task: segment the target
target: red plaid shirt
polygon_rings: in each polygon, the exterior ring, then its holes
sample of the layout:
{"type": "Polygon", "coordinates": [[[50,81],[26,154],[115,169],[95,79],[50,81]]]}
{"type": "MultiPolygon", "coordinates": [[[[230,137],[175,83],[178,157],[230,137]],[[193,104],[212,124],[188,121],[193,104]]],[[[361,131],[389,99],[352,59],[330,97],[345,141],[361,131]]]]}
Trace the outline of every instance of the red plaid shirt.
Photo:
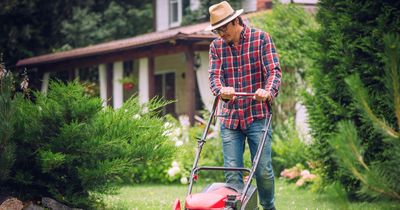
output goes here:
{"type": "MultiPolygon", "coordinates": [[[[221,38],[217,38],[210,44],[209,59],[209,72],[210,88],[214,95],[219,94],[221,87],[234,87],[236,92],[246,92],[253,93],[259,88],[271,91],[272,96],[275,98],[278,94],[281,78],[281,70],[277,53],[272,39],[268,33],[245,26],[241,33],[238,48],[232,44],[228,44],[221,38]]],[[[220,114],[224,116],[222,122],[228,129],[238,129],[236,128],[246,129],[255,120],[265,118],[269,113],[267,105],[247,97],[237,97],[234,101],[230,100],[223,104],[222,110],[220,114]]]]}

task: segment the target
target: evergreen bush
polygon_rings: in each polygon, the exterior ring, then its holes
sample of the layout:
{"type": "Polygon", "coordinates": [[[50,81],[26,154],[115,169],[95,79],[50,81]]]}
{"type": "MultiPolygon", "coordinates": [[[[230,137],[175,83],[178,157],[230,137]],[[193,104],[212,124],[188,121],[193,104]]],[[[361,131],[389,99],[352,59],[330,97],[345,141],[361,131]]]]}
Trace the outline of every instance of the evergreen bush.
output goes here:
{"type": "Polygon", "coordinates": [[[316,62],[314,68],[307,72],[309,77],[309,83],[312,87],[311,93],[306,94],[305,100],[309,115],[309,121],[314,142],[312,146],[312,158],[317,161],[324,180],[328,183],[339,181],[352,196],[357,191],[361,185],[354,176],[340,169],[341,167],[334,161],[333,150],[329,143],[330,139],[334,135],[339,122],[345,120],[353,121],[360,139],[360,145],[363,149],[362,157],[367,164],[377,161],[384,161],[387,147],[382,136],[374,128],[370,121],[364,119],[353,100],[352,94],[347,87],[345,79],[354,74],[358,73],[369,94],[368,98],[375,114],[385,119],[390,126],[395,126],[395,117],[387,103],[387,94],[385,88],[385,81],[383,75],[383,68],[384,64],[382,59],[383,45],[383,35],[389,32],[400,33],[400,2],[388,0],[379,1],[321,0],[319,4],[319,10],[317,14],[317,20],[321,26],[317,34],[317,41],[318,45],[315,54],[311,54],[316,62]]]}
{"type": "Polygon", "coordinates": [[[156,110],[165,105],[164,101],[157,99],[151,100],[148,104],[140,105],[137,97],[129,99],[121,108],[115,110],[109,107],[103,108],[100,99],[85,94],[84,87],[75,82],[66,84],[59,82],[51,82],[47,96],[38,92],[34,93],[35,101],[26,100],[22,95],[17,93],[13,99],[11,107],[15,107],[12,119],[14,123],[14,131],[9,139],[16,144],[15,161],[10,170],[9,178],[1,181],[1,191],[25,196],[25,198],[37,198],[41,196],[49,196],[70,205],[87,209],[100,208],[101,201],[98,193],[111,193],[119,184],[131,181],[133,176],[143,172],[135,170],[138,165],[159,161],[168,161],[174,154],[174,146],[163,133],[163,119],[158,116],[156,110]]]}
{"type": "Polygon", "coordinates": [[[384,36],[385,47],[384,62],[385,60],[384,76],[382,79],[385,83],[386,94],[382,97],[386,98],[385,102],[390,108],[386,112],[392,112],[396,119],[395,127],[389,124],[389,120],[376,115],[376,112],[371,105],[371,101],[367,90],[362,82],[359,74],[355,74],[345,79],[349,87],[352,94],[355,106],[362,111],[361,117],[366,123],[370,123],[374,128],[375,132],[382,136],[383,142],[382,144],[385,149],[382,154],[383,159],[372,161],[365,163],[363,156],[364,150],[360,143],[359,134],[353,122],[345,121],[339,122],[337,134],[329,141],[335,151],[334,154],[345,172],[349,173],[362,183],[362,187],[359,192],[362,196],[366,196],[370,198],[380,198],[384,197],[399,200],[400,202],[400,179],[398,175],[400,171],[399,167],[400,163],[400,64],[400,35],[395,35],[391,34],[384,36]]]}
{"type": "Polygon", "coordinates": [[[10,170],[15,160],[15,142],[12,141],[12,136],[14,132],[14,123],[12,119],[13,114],[15,109],[12,105],[13,81],[12,75],[6,70],[4,64],[0,62],[0,182],[6,180],[10,178],[10,170]]]}

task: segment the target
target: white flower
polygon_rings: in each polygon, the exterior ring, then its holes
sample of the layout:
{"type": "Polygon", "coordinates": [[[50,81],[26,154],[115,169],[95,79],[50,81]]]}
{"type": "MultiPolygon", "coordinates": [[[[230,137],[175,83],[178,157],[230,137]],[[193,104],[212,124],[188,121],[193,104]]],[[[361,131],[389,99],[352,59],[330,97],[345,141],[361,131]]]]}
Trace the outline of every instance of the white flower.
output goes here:
{"type": "Polygon", "coordinates": [[[172,125],[172,124],[168,122],[166,122],[165,124],[164,122],[164,126],[163,124],[164,128],[168,129],[173,126],[172,125]]]}
{"type": "Polygon", "coordinates": [[[181,134],[182,133],[180,128],[178,127],[179,128],[175,128],[173,134],[176,136],[180,136],[181,134]]]}
{"type": "Polygon", "coordinates": [[[172,163],[173,168],[174,167],[179,167],[179,166],[178,162],[174,161],[172,163]]]}
{"type": "Polygon", "coordinates": [[[185,126],[189,127],[190,125],[189,117],[186,115],[180,115],[179,118],[180,123],[183,127],[187,127],[185,126]]]}
{"type": "Polygon", "coordinates": [[[182,177],[180,180],[181,184],[187,184],[188,183],[188,179],[186,177],[182,177]]]}
{"type": "Polygon", "coordinates": [[[24,79],[21,83],[20,85],[22,90],[27,90],[29,84],[27,79],[24,79]]]}
{"type": "Polygon", "coordinates": [[[131,117],[136,120],[141,118],[142,117],[138,114],[136,114],[131,117]]]}
{"type": "Polygon", "coordinates": [[[178,140],[177,142],[176,140],[175,146],[178,147],[183,145],[183,141],[178,140]]]}
{"type": "Polygon", "coordinates": [[[168,175],[171,177],[173,177],[180,172],[180,168],[178,167],[173,167],[168,170],[168,175]]]}

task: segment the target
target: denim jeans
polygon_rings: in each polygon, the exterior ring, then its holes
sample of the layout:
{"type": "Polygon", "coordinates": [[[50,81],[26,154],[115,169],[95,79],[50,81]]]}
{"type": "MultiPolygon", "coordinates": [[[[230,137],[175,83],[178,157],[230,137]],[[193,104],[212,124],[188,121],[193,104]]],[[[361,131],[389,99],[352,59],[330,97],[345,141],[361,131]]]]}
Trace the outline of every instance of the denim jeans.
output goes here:
{"type": "MultiPolygon", "coordinates": [[[[224,161],[224,167],[244,167],[243,158],[246,136],[249,147],[252,163],[262,136],[262,131],[266,119],[254,121],[247,129],[236,129],[234,130],[226,128],[223,124],[221,127],[221,133],[224,161]]],[[[255,175],[258,191],[260,203],[264,209],[269,209],[274,207],[274,175],[272,167],[271,154],[271,148],[272,130],[270,125],[267,137],[264,147],[258,166],[256,169],[255,175]]],[[[243,189],[244,185],[242,172],[230,171],[226,171],[225,176],[226,182],[238,189],[243,189]]]]}

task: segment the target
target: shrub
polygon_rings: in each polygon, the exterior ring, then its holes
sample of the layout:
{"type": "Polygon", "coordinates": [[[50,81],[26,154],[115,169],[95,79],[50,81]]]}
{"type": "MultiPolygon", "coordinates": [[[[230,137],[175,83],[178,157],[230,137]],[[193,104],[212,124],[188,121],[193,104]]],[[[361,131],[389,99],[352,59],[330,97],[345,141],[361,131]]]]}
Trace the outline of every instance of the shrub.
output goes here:
{"type": "MultiPolygon", "coordinates": [[[[318,27],[314,17],[310,14],[305,12],[304,9],[294,4],[281,4],[274,1],[274,7],[272,11],[255,16],[250,19],[250,25],[261,29],[269,33],[273,39],[278,52],[282,71],[282,81],[279,95],[274,106],[274,125],[282,123],[294,117],[295,113],[295,106],[298,99],[299,90],[305,87],[303,83],[303,76],[310,66],[312,62],[310,55],[314,52],[314,33],[318,27]]],[[[288,129],[292,129],[289,125],[288,129]]]]}
{"type": "Polygon", "coordinates": [[[400,180],[398,176],[400,172],[398,165],[400,164],[400,133],[398,129],[400,126],[400,35],[384,35],[385,49],[384,59],[385,63],[385,72],[384,77],[386,93],[383,97],[387,99],[385,102],[391,107],[386,112],[393,112],[393,116],[397,119],[397,126],[392,127],[389,120],[376,115],[369,99],[369,94],[362,81],[359,74],[352,75],[345,80],[349,87],[353,97],[354,105],[362,111],[361,117],[365,123],[369,123],[373,125],[375,132],[382,136],[385,149],[382,155],[383,159],[378,161],[370,161],[369,165],[363,158],[364,151],[356,127],[353,122],[347,121],[342,121],[338,123],[338,133],[331,138],[330,143],[334,150],[334,154],[342,169],[361,182],[360,194],[372,198],[381,198],[385,197],[400,200],[400,180]]]}
{"type": "Polygon", "coordinates": [[[48,95],[44,95],[38,92],[34,93],[35,102],[27,100],[20,94],[16,94],[12,102],[12,107],[17,107],[13,116],[14,123],[14,132],[10,140],[16,144],[15,162],[11,168],[10,178],[1,182],[2,192],[11,192],[16,195],[24,195],[28,198],[35,198],[41,196],[50,196],[70,205],[88,208],[96,208],[96,204],[102,205],[97,193],[109,193],[121,183],[132,179],[138,165],[156,161],[168,160],[173,154],[173,146],[167,137],[163,135],[163,119],[158,117],[156,110],[166,104],[162,100],[154,99],[144,106],[140,105],[137,98],[131,98],[119,109],[103,108],[100,99],[86,95],[83,87],[76,82],[65,84],[58,82],[51,82],[48,95]]]}
{"type": "Polygon", "coordinates": [[[0,62],[0,182],[6,180],[10,178],[10,170],[15,160],[15,142],[12,141],[12,136],[14,132],[14,123],[12,117],[14,113],[15,107],[12,106],[13,81],[12,74],[6,71],[5,66],[0,62]]]}
{"type": "Polygon", "coordinates": [[[347,87],[344,79],[357,72],[369,93],[369,98],[376,115],[381,116],[391,125],[395,125],[395,119],[386,102],[386,92],[383,88],[385,84],[382,75],[384,65],[382,59],[383,45],[382,36],[389,32],[400,33],[400,14],[398,9],[400,2],[396,1],[379,1],[321,0],[319,4],[317,19],[321,26],[317,34],[318,47],[315,55],[315,67],[307,71],[312,89],[305,99],[309,117],[310,126],[314,142],[312,146],[312,157],[318,162],[324,180],[328,183],[338,181],[353,195],[359,188],[360,184],[354,177],[340,169],[332,154],[333,150],[328,142],[335,133],[339,122],[345,120],[353,121],[361,141],[360,145],[364,148],[363,158],[366,163],[385,160],[384,152],[387,148],[381,135],[375,131],[371,123],[361,118],[361,114],[354,104],[351,93],[347,87]]]}
{"type": "MultiPolygon", "coordinates": [[[[306,166],[309,159],[308,150],[307,146],[304,141],[299,138],[297,131],[293,128],[292,129],[288,128],[281,128],[281,126],[276,126],[274,129],[273,137],[272,152],[273,150],[272,156],[273,162],[272,162],[275,174],[279,174],[283,169],[292,167],[299,164],[306,166]]],[[[289,120],[288,125],[294,125],[293,120],[289,120]]]]}

